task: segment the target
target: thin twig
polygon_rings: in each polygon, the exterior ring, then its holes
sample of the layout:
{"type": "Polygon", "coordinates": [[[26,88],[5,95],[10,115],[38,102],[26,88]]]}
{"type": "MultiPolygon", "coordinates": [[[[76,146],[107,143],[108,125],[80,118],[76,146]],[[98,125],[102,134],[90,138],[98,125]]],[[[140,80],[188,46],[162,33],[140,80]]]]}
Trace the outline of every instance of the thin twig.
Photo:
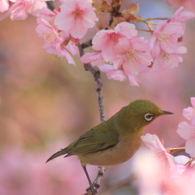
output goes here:
{"type": "Polygon", "coordinates": [[[171,154],[172,153],[182,150],[185,150],[185,147],[183,146],[181,147],[177,147],[167,148],[168,152],[169,150],[171,154]]]}
{"type": "Polygon", "coordinates": [[[170,18],[147,18],[149,19],[145,19],[145,21],[158,20],[168,20],[170,18]]]}

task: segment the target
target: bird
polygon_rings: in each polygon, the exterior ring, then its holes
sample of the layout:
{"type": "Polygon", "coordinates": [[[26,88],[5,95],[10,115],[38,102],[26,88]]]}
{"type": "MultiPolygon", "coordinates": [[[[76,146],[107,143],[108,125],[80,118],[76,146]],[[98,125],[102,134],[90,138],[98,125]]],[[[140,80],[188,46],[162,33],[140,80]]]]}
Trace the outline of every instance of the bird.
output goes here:
{"type": "Polygon", "coordinates": [[[92,128],[74,141],[69,145],[63,149],[53,154],[46,162],[48,162],[53,159],[62,155],[66,155],[63,157],[68,157],[74,155],[76,155],[80,161],[88,180],[91,190],[94,191],[93,185],[88,174],[86,167],[87,164],[94,165],[101,167],[108,167],[117,165],[122,163],[130,159],[138,149],[141,145],[141,141],[140,137],[144,132],[144,127],[149,124],[155,119],[160,116],[174,113],[160,109],[155,103],[147,100],[135,100],[128,105],[124,107],[110,118],[103,122],[92,128]]]}

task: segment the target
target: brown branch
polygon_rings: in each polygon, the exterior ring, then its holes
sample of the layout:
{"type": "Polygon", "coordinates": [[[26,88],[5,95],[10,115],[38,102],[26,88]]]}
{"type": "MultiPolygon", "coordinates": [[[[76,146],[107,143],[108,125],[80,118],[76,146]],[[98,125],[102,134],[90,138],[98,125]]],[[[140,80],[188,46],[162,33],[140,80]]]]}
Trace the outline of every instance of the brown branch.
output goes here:
{"type": "MultiPolygon", "coordinates": [[[[81,48],[84,49],[89,47],[92,46],[92,39],[90,39],[90,40],[86,42],[81,44],[81,48]]],[[[80,50],[80,52],[81,52],[81,51],[80,50]]]]}
{"type": "Polygon", "coordinates": [[[185,147],[183,146],[179,147],[177,147],[167,148],[167,151],[171,153],[170,154],[174,155],[175,153],[185,150],[185,147]]]}
{"type": "MultiPolygon", "coordinates": [[[[84,68],[85,70],[90,72],[93,76],[96,83],[96,90],[98,98],[98,105],[100,114],[100,118],[101,122],[105,121],[104,108],[103,103],[102,88],[103,84],[100,76],[100,71],[96,69],[89,63],[85,63],[84,66],[84,68]]],[[[83,54],[84,56],[84,48],[82,48],[83,43],[82,45],[78,44],[79,49],[81,57],[83,54]]]]}
{"type": "Polygon", "coordinates": [[[170,18],[147,18],[149,19],[145,19],[145,21],[158,20],[168,20],[170,18]]]}
{"type": "Polygon", "coordinates": [[[55,8],[54,4],[53,6],[53,1],[46,1],[47,6],[52,12],[55,8]]]}

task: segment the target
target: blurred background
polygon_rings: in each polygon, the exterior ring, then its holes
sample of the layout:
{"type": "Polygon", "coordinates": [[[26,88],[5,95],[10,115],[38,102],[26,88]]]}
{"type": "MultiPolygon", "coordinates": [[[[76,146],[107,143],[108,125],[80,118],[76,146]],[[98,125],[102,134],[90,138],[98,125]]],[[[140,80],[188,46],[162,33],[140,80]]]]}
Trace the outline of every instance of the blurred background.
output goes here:
{"type": "MultiPolygon", "coordinates": [[[[0,143],[0,195],[51,195],[55,194],[60,195],[67,195],[82,194],[88,186],[88,183],[79,161],[74,157],[65,158],[60,157],[46,164],[46,160],[55,152],[65,147],[76,138],[100,122],[94,80],[91,74],[85,70],[76,58],[77,66],[68,65],[66,59],[61,59],[49,54],[42,48],[44,40],[37,35],[35,31],[37,25],[35,17],[29,16],[25,21],[12,21],[8,18],[0,22],[0,143]]],[[[155,73],[148,73],[140,75],[141,83],[139,87],[134,87],[130,86],[128,81],[124,82],[109,80],[102,73],[103,87],[103,93],[106,118],[109,118],[123,106],[136,99],[147,99],[153,101],[161,107],[174,113],[172,116],[165,116],[155,121],[146,128],[146,132],[158,135],[164,142],[166,147],[184,146],[184,142],[176,132],[178,124],[185,119],[182,115],[183,108],[190,106],[190,97],[195,96],[195,71],[194,60],[195,46],[194,48],[195,38],[194,34],[195,28],[195,21],[192,20],[187,22],[187,28],[182,45],[187,47],[188,53],[182,56],[185,61],[173,70],[167,70],[155,73]]],[[[99,194],[128,194],[133,193],[134,189],[129,185],[113,191],[108,191],[111,187],[130,175],[132,171],[130,166],[131,162],[129,161],[121,165],[108,169],[104,175],[99,194]]],[[[166,4],[166,1],[156,0],[140,1],[140,15],[145,18],[152,17],[170,17],[173,13],[173,8],[166,4]]],[[[88,166],[89,173],[92,179],[96,176],[97,168],[93,166],[88,166]]]]}

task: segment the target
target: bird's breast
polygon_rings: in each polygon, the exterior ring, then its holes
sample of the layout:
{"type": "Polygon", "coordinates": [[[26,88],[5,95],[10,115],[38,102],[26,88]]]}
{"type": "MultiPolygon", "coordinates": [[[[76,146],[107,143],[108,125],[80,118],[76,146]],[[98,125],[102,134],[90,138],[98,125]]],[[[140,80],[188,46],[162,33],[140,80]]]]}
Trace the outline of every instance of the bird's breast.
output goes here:
{"type": "Polygon", "coordinates": [[[93,153],[86,154],[82,154],[78,155],[78,156],[82,163],[84,165],[88,164],[100,166],[112,166],[123,163],[131,158],[140,146],[141,143],[140,136],[134,137],[136,136],[129,135],[127,136],[125,136],[121,137],[119,143],[111,148],[101,151],[93,153]]]}

